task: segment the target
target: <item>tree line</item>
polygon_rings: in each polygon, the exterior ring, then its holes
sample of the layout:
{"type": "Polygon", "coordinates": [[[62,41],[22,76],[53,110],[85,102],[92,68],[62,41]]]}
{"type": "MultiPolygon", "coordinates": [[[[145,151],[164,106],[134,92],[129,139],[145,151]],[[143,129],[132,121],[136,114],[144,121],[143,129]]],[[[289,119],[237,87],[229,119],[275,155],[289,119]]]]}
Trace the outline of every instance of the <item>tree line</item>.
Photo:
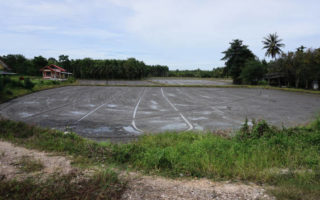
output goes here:
{"type": "Polygon", "coordinates": [[[75,78],[88,79],[141,79],[146,77],[155,76],[161,77],[168,76],[169,70],[168,66],[158,65],[146,65],[144,62],[136,60],[135,58],[129,58],[126,60],[104,59],[93,59],[89,58],[79,59],[69,59],[69,56],[65,55],[60,55],[58,60],[52,57],[48,59],[42,56],[37,56],[31,59],[28,59],[22,55],[18,54],[16,55],[8,54],[0,57],[14,72],[19,74],[37,76],[41,75],[40,69],[47,65],[54,64],[59,66],[63,68],[72,73],[75,78]]]}
{"type": "Polygon", "coordinates": [[[171,77],[187,77],[204,78],[212,78],[214,74],[213,75],[213,71],[209,70],[202,70],[198,69],[194,70],[180,70],[176,69],[178,70],[170,70],[168,76],[171,77]]]}
{"type": "Polygon", "coordinates": [[[224,56],[221,60],[225,60],[225,67],[219,70],[221,75],[227,77],[232,77],[234,84],[268,84],[265,80],[275,79],[279,79],[275,82],[268,82],[271,84],[284,85],[289,87],[304,88],[312,88],[312,83],[320,81],[320,48],[316,49],[307,49],[303,46],[298,47],[295,51],[284,53],[281,48],[285,46],[275,32],[274,34],[270,34],[262,40],[263,45],[263,49],[267,49],[265,55],[273,58],[269,63],[264,60],[259,60],[257,56],[249,49],[247,45],[244,45],[242,40],[236,39],[231,42],[229,48],[223,52],[224,56]]]}

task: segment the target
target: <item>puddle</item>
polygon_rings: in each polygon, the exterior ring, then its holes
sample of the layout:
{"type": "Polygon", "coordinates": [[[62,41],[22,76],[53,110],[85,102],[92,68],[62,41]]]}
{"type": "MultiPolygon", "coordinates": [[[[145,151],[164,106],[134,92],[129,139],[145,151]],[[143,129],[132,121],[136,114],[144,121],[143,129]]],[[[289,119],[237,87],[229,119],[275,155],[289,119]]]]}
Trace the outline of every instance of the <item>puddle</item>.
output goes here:
{"type": "Polygon", "coordinates": [[[184,123],[176,123],[174,124],[168,124],[161,127],[160,130],[164,131],[173,130],[177,131],[182,130],[187,128],[186,124],[184,123]]]}
{"type": "Polygon", "coordinates": [[[70,113],[74,115],[82,115],[86,114],[86,113],[79,111],[71,111],[70,113]]]}
{"type": "Polygon", "coordinates": [[[201,112],[194,112],[199,114],[202,115],[209,115],[213,112],[209,111],[205,111],[201,112]]]}
{"type": "Polygon", "coordinates": [[[92,104],[88,104],[85,106],[90,107],[96,107],[96,105],[92,104]]]}
{"type": "Polygon", "coordinates": [[[203,131],[205,129],[197,124],[193,124],[194,126],[195,131],[196,130],[203,131]]]}
{"type": "Polygon", "coordinates": [[[159,105],[158,104],[156,101],[152,100],[151,99],[151,103],[155,105],[159,105]]]}
{"type": "Polygon", "coordinates": [[[122,128],[127,132],[136,134],[140,134],[140,132],[135,130],[135,128],[134,130],[132,126],[127,126],[122,128]]]}
{"type": "Polygon", "coordinates": [[[114,108],[118,106],[114,104],[113,104],[108,104],[107,107],[112,108],[114,108]]]}
{"type": "Polygon", "coordinates": [[[150,107],[151,109],[158,110],[158,106],[154,104],[152,105],[150,105],[150,107]]]}
{"type": "Polygon", "coordinates": [[[175,97],[176,95],[171,93],[167,93],[168,96],[175,97]]]}
{"type": "Polygon", "coordinates": [[[112,131],[112,129],[111,128],[107,126],[102,126],[104,127],[92,128],[87,128],[83,130],[83,132],[92,134],[93,132],[93,134],[100,133],[111,133],[112,131]]]}
{"type": "Polygon", "coordinates": [[[209,118],[203,117],[193,117],[189,119],[193,120],[207,120],[209,118]]]}
{"type": "Polygon", "coordinates": [[[23,118],[29,117],[33,115],[33,114],[25,112],[22,112],[18,114],[23,118]]]}
{"type": "Polygon", "coordinates": [[[39,102],[31,101],[26,101],[28,102],[24,102],[24,104],[39,104],[39,102]]]}

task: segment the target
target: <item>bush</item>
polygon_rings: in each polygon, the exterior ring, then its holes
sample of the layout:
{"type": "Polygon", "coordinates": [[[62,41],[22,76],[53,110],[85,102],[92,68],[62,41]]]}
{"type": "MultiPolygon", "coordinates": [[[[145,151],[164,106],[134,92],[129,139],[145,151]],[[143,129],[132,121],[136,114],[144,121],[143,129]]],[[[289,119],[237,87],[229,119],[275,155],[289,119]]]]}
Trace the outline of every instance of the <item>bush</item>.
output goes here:
{"type": "Polygon", "coordinates": [[[256,122],[257,121],[253,120],[252,121],[253,124],[251,128],[248,124],[248,120],[246,118],[246,120],[242,127],[237,135],[237,138],[241,140],[250,139],[257,139],[262,137],[274,135],[277,131],[278,132],[280,131],[275,127],[270,126],[265,120],[263,120],[256,122]]]}
{"type": "Polygon", "coordinates": [[[258,85],[264,85],[262,86],[268,85],[268,82],[264,80],[260,80],[262,81],[258,81],[258,85]]]}
{"type": "Polygon", "coordinates": [[[29,79],[31,78],[25,78],[24,82],[24,86],[26,89],[30,89],[30,90],[36,85],[29,79]]]}
{"type": "Polygon", "coordinates": [[[54,81],[53,79],[52,84],[56,85],[60,84],[60,82],[55,80],[54,81]]]}
{"type": "Polygon", "coordinates": [[[23,83],[21,81],[17,80],[10,79],[10,82],[7,84],[12,88],[24,87],[23,83]]]}
{"type": "Polygon", "coordinates": [[[243,68],[241,72],[240,77],[243,83],[255,85],[259,83],[258,82],[262,80],[263,76],[264,76],[266,71],[264,65],[258,60],[249,60],[251,61],[247,61],[244,68],[243,68]]]}
{"type": "Polygon", "coordinates": [[[10,90],[8,89],[4,92],[8,95],[13,95],[13,92],[10,90]]]}
{"type": "Polygon", "coordinates": [[[69,77],[67,81],[70,83],[71,83],[75,82],[75,78],[73,77],[69,77]]]}

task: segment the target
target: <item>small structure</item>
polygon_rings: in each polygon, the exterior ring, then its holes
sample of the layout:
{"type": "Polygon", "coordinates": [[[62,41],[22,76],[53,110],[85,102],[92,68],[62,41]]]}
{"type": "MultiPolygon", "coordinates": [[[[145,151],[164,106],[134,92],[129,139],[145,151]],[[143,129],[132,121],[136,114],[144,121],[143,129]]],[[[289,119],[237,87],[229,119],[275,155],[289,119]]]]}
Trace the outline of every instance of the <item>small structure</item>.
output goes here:
{"type": "Polygon", "coordinates": [[[13,75],[17,73],[15,73],[10,72],[11,70],[1,59],[0,61],[0,75],[13,75]]]}
{"type": "Polygon", "coordinates": [[[68,72],[64,69],[56,65],[52,64],[40,69],[41,72],[42,70],[43,78],[43,79],[58,80],[63,80],[69,78],[70,75],[72,75],[72,73],[68,72]]]}
{"type": "Polygon", "coordinates": [[[312,86],[312,87],[314,90],[318,90],[319,89],[319,85],[318,81],[313,81],[312,86]]]}
{"type": "Polygon", "coordinates": [[[265,79],[267,80],[269,85],[277,85],[279,86],[286,85],[287,80],[286,75],[285,73],[280,73],[276,72],[274,73],[269,73],[265,75],[265,79]]]}

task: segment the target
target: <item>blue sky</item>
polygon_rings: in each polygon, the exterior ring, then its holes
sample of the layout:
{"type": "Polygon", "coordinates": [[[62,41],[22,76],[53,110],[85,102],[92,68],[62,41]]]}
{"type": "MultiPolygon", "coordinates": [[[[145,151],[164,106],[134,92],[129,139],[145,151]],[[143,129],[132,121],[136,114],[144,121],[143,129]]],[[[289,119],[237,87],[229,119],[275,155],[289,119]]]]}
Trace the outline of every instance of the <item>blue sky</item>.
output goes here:
{"type": "Polygon", "coordinates": [[[9,0],[0,0],[0,55],[21,53],[30,58],[39,55],[47,57],[57,57],[61,54],[66,54],[73,58],[85,58],[83,57],[114,59],[123,59],[134,57],[148,64],[158,64],[167,65],[172,69],[211,69],[218,66],[223,66],[224,62],[220,60],[223,56],[221,52],[227,49],[231,40],[240,38],[260,59],[264,59],[264,52],[261,41],[267,34],[277,32],[286,45],[283,51],[291,51],[301,45],[313,48],[320,48],[320,0],[312,0],[204,0],[9,0]]]}

